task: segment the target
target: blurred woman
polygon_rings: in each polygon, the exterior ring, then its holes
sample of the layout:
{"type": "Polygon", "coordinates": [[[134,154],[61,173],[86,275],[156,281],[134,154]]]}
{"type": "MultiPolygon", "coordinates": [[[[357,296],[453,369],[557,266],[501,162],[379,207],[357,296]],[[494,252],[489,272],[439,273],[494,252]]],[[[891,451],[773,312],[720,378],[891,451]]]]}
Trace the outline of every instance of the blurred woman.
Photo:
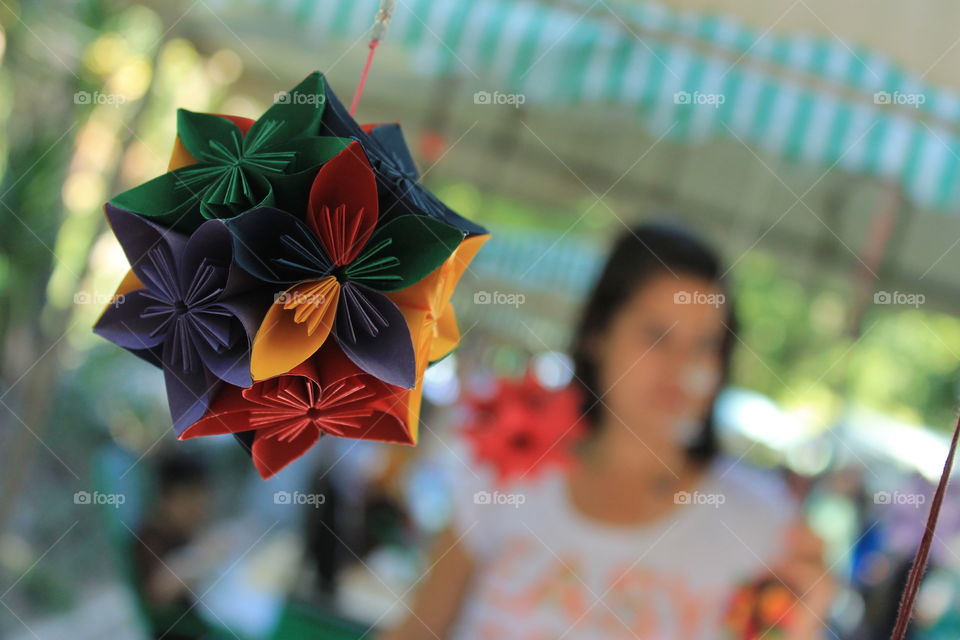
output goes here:
{"type": "Polygon", "coordinates": [[[788,638],[812,640],[824,634],[832,589],[818,539],[802,524],[799,507],[778,475],[720,455],[712,415],[713,404],[729,373],[732,348],[737,341],[734,308],[723,282],[724,271],[713,251],[692,235],[668,226],[640,225],[619,237],[586,304],[572,344],[576,384],[583,388],[591,434],[577,447],[577,464],[517,481],[499,491],[524,497],[501,505],[473,499],[476,491],[493,490],[465,470],[458,481],[454,523],[438,540],[429,571],[421,579],[408,616],[384,638],[399,640],[427,638],[490,639],[712,639],[738,637],[726,631],[735,594],[749,584],[780,584],[787,596],[779,602],[776,618],[788,638]]]}

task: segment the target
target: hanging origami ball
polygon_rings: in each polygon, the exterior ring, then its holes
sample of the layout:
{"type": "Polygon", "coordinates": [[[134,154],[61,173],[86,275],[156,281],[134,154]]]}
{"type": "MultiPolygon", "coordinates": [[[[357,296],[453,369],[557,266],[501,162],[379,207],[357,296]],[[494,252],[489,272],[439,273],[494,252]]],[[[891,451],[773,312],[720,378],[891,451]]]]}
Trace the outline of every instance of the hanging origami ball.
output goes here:
{"type": "Polygon", "coordinates": [[[499,483],[534,476],[549,466],[569,466],[573,461],[572,448],[586,433],[585,417],[581,414],[582,396],[577,387],[572,385],[556,390],[544,388],[529,371],[520,381],[498,379],[496,389],[490,396],[469,398],[466,403],[470,417],[462,429],[478,464],[492,468],[499,483]]]}
{"type": "Polygon", "coordinates": [[[460,338],[451,298],[456,285],[488,235],[486,230],[449,209],[422,186],[398,124],[359,126],[341,105],[321,73],[314,73],[279,98],[258,120],[179,110],[175,146],[167,173],[116,196],[105,207],[107,218],[132,267],[94,327],[97,333],[162,369],[175,431],[181,438],[231,433],[248,446],[260,475],[268,478],[313,446],[324,435],[416,445],[423,375],[428,365],[455,350],[460,338]]]}

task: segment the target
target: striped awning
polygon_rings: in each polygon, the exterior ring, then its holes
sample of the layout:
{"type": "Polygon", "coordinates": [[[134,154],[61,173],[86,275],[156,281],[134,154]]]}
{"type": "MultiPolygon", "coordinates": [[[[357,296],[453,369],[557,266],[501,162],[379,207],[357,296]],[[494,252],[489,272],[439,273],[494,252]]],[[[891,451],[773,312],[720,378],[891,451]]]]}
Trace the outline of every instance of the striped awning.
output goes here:
{"type": "MultiPolygon", "coordinates": [[[[720,135],[791,160],[899,182],[907,197],[921,208],[953,213],[958,207],[960,95],[929,86],[875,52],[859,50],[836,40],[757,33],[731,17],[698,13],[680,13],[653,3],[575,0],[548,3],[531,0],[398,0],[387,43],[413,54],[418,72],[457,74],[475,78],[497,100],[522,99],[532,104],[620,103],[634,109],[651,134],[686,143],[720,135]]],[[[331,36],[361,37],[369,28],[380,0],[249,0],[257,7],[286,13],[314,37],[331,36]]]]}

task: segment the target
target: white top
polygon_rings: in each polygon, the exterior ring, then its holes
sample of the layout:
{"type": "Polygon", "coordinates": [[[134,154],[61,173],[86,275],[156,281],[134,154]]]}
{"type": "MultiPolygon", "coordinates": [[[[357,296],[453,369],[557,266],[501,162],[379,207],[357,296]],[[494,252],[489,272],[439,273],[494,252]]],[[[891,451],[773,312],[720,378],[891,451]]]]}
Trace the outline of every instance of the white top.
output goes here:
{"type": "Polygon", "coordinates": [[[538,478],[495,490],[488,474],[477,477],[462,467],[454,475],[454,528],[476,561],[477,571],[452,638],[456,640],[625,639],[705,640],[722,638],[721,621],[734,587],[761,575],[782,550],[786,527],[799,513],[798,507],[780,476],[722,456],[712,465],[696,490],[686,495],[687,500],[656,520],[638,527],[606,524],[583,515],[569,502],[565,472],[551,469],[538,478]]]}

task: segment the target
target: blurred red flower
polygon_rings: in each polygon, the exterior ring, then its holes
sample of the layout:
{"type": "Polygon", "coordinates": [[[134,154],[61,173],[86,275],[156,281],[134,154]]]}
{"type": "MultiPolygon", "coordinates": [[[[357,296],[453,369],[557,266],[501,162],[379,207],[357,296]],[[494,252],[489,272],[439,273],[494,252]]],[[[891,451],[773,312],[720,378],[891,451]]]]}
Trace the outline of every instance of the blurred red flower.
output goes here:
{"type": "Polygon", "coordinates": [[[476,461],[494,469],[498,483],[534,475],[548,466],[568,466],[573,462],[572,447],[586,432],[586,417],[581,414],[582,392],[573,384],[560,389],[550,389],[543,387],[532,373],[528,372],[521,380],[499,379],[493,393],[485,396],[470,395],[465,402],[470,416],[463,429],[476,461]]]}

